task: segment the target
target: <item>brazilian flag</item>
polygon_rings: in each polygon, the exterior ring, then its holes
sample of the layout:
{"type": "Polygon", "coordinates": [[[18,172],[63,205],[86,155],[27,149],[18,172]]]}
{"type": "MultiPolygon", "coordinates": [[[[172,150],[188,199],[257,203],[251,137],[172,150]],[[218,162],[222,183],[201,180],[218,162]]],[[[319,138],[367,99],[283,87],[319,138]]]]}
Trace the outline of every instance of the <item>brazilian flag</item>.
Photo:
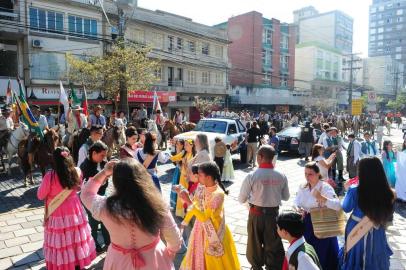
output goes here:
{"type": "Polygon", "coordinates": [[[25,95],[19,78],[17,78],[18,83],[19,87],[19,95],[18,95],[16,100],[20,110],[22,119],[30,128],[31,129],[35,130],[35,131],[42,139],[44,135],[37,121],[33,115],[25,98],[25,95]]]}

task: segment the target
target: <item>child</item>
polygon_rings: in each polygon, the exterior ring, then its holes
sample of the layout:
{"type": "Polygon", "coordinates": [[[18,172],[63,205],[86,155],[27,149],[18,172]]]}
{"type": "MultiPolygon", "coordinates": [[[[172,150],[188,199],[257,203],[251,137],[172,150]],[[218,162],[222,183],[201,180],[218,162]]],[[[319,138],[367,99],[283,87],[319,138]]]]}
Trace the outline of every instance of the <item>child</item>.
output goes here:
{"type": "Polygon", "coordinates": [[[228,182],[229,181],[234,179],[234,169],[231,154],[231,145],[229,144],[226,145],[227,150],[224,159],[224,164],[222,177],[222,181],[228,182]]]}
{"type": "Polygon", "coordinates": [[[393,146],[391,141],[387,140],[383,142],[382,160],[383,166],[390,186],[393,188],[395,187],[396,181],[395,167],[394,163],[396,162],[396,155],[394,151],[393,150],[393,146]]]}
{"type": "Polygon", "coordinates": [[[286,212],[280,214],[277,218],[277,231],[279,236],[283,239],[287,240],[290,244],[286,254],[286,260],[283,266],[283,270],[292,269],[296,269],[317,270],[321,269],[321,267],[317,254],[312,246],[306,242],[303,236],[305,229],[305,225],[301,214],[294,212],[286,212]]]}

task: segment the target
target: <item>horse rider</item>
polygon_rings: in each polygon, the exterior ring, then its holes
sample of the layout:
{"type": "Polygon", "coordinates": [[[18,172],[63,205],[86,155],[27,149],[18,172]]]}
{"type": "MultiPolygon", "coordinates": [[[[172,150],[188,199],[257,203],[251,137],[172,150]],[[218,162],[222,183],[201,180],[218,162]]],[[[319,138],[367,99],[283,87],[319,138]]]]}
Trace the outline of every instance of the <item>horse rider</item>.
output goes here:
{"type": "Polygon", "coordinates": [[[52,112],[51,108],[47,108],[43,111],[45,111],[45,115],[48,125],[49,128],[51,128],[55,127],[55,118],[52,114],[52,112]]]}
{"type": "Polygon", "coordinates": [[[91,127],[92,126],[101,126],[105,131],[106,129],[106,119],[104,115],[102,115],[102,107],[99,105],[98,105],[93,108],[93,114],[91,114],[89,118],[91,127]]]}
{"type": "MultiPolygon", "coordinates": [[[[27,141],[27,146],[26,151],[28,155],[28,160],[29,164],[33,164],[34,152],[35,141],[39,141],[37,130],[36,130],[30,125],[28,125],[30,129],[30,134],[27,141]]],[[[47,118],[42,113],[41,115],[40,106],[36,105],[32,105],[32,112],[33,116],[37,122],[42,133],[48,129],[48,125],[47,118]]]]}
{"type": "Polygon", "coordinates": [[[145,123],[147,119],[148,115],[147,117],[147,111],[144,104],[142,104],[140,110],[138,112],[138,117],[140,121],[140,124],[142,128],[146,128],[146,123],[145,123]]]}
{"type": "Polygon", "coordinates": [[[90,127],[90,135],[87,141],[80,147],[78,155],[78,161],[77,165],[79,168],[83,161],[88,157],[88,153],[90,146],[94,144],[95,142],[100,141],[103,136],[103,127],[100,125],[95,125],[90,127]]]}
{"type": "Polygon", "coordinates": [[[173,121],[177,127],[181,130],[183,130],[182,125],[183,119],[181,113],[179,109],[176,109],[175,114],[173,120],[173,121]]]}
{"type": "Polygon", "coordinates": [[[72,145],[73,141],[73,136],[72,136],[75,132],[79,132],[81,129],[89,127],[88,126],[87,117],[82,113],[82,109],[80,105],[74,105],[69,109],[67,117],[68,126],[67,130],[68,144],[69,148],[72,145]]]}
{"type": "Polygon", "coordinates": [[[2,111],[0,118],[0,146],[4,146],[6,144],[11,132],[14,128],[14,124],[13,120],[11,116],[11,109],[8,107],[3,107],[2,111]]]}
{"type": "Polygon", "coordinates": [[[337,168],[339,174],[338,179],[340,182],[344,182],[343,173],[344,168],[342,151],[343,147],[343,142],[342,138],[338,135],[338,129],[334,127],[330,127],[330,128],[325,131],[327,131],[327,135],[323,140],[323,145],[325,149],[325,158],[329,158],[330,155],[335,152],[336,154],[336,158],[332,168],[331,167],[332,176],[333,180],[336,180],[336,170],[337,168]]]}

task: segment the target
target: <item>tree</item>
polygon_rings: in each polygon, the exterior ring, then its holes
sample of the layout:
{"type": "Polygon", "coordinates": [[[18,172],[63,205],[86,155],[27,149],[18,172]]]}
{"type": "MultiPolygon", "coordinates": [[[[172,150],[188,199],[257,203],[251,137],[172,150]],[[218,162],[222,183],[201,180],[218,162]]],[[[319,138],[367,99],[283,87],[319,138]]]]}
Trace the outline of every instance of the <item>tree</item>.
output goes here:
{"type": "Polygon", "coordinates": [[[158,66],[158,62],[147,57],[151,49],[130,43],[124,45],[120,42],[113,44],[111,50],[101,57],[84,57],[80,58],[72,55],[68,55],[68,59],[69,67],[67,77],[71,82],[85,86],[88,89],[103,89],[108,99],[114,100],[116,109],[120,110],[124,110],[127,108],[118,108],[118,99],[123,98],[127,101],[127,95],[120,97],[120,82],[124,84],[127,90],[144,89],[148,89],[157,79],[154,73],[158,66]]]}
{"type": "Polygon", "coordinates": [[[221,99],[218,97],[208,97],[204,98],[196,96],[193,103],[194,107],[196,107],[199,112],[205,114],[210,113],[214,108],[219,106],[221,102],[221,99]]]}
{"type": "Polygon", "coordinates": [[[387,107],[393,110],[398,111],[404,110],[406,105],[406,94],[404,93],[402,93],[397,96],[396,100],[392,100],[387,103],[387,107]]]}

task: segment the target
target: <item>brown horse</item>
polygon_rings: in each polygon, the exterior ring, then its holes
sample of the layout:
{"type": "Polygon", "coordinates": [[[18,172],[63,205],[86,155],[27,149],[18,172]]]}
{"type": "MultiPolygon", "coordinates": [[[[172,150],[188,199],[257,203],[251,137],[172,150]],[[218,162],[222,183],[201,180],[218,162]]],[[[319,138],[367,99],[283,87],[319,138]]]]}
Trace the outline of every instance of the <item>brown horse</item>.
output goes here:
{"type": "Polygon", "coordinates": [[[173,139],[173,137],[181,133],[181,131],[175,123],[171,120],[166,120],[162,130],[163,133],[166,134],[169,132],[169,138],[172,139],[173,139]]]}
{"type": "Polygon", "coordinates": [[[25,186],[28,186],[28,181],[30,184],[34,184],[33,175],[32,173],[36,164],[40,168],[42,176],[44,176],[46,171],[47,167],[53,165],[53,153],[59,142],[59,136],[57,132],[53,129],[49,129],[44,135],[43,141],[36,137],[30,137],[26,140],[20,141],[18,148],[18,155],[20,159],[21,163],[21,167],[23,171],[24,175],[24,182],[25,186]],[[32,140],[31,142],[33,147],[32,149],[32,153],[29,154],[27,150],[28,144],[28,140],[32,140]]]}
{"type": "Polygon", "coordinates": [[[118,151],[121,146],[125,144],[126,139],[125,138],[124,127],[122,126],[116,127],[118,126],[112,126],[105,131],[101,140],[107,145],[109,149],[107,155],[109,159],[112,156],[114,151],[118,151]]]}
{"type": "Polygon", "coordinates": [[[182,125],[183,131],[186,132],[193,130],[196,126],[196,124],[192,122],[184,122],[182,125]]]}

